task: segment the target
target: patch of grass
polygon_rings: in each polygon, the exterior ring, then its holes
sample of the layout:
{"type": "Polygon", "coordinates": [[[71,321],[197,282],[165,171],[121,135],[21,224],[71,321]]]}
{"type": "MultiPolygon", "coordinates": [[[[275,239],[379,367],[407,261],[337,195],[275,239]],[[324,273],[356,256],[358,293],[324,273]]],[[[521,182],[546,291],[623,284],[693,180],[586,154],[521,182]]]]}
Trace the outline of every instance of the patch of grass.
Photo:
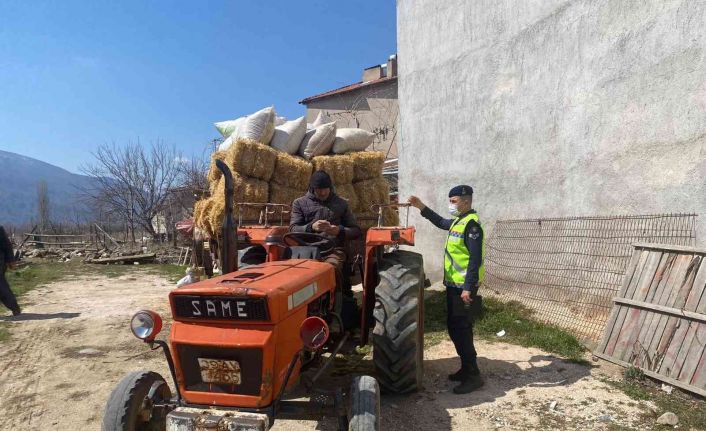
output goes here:
{"type": "Polygon", "coordinates": [[[163,277],[172,282],[176,282],[185,275],[186,267],[177,265],[162,265],[156,264],[134,265],[103,265],[85,264],[79,261],[62,263],[41,261],[31,261],[28,265],[16,270],[10,270],[6,274],[9,283],[13,291],[18,297],[35,288],[59,281],[67,277],[86,276],[105,276],[109,278],[115,278],[135,273],[137,278],[141,272],[146,272],[163,277]]]}
{"type": "Polygon", "coordinates": [[[632,380],[643,380],[645,376],[642,370],[639,368],[632,366],[630,366],[624,370],[624,378],[629,381],[632,380]]]}
{"type": "Polygon", "coordinates": [[[8,339],[10,335],[10,334],[7,328],[8,325],[7,322],[0,322],[0,343],[8,339]]]}
{"type": "Polygon", "coordinates": [[[175,283],[185,275],[186,267],[184,266],[168,264],[151,264],[131,265],[127,264],[107,265],[90,265],[88,264],[84,266],[86,272],[92,275],[103,275],[109,278],[116,278],[128,275],[133,274],[137,277],[141,272],[145,272],[163,277],[171,282],[175,283]]]}
{"type": "Polygon", "coordinates": [[[672,429],[667,426],[660,426],[655,424],[656,419],[665,412],[671,412],[677,415],[679,419],[679,427],[685,429],[706,430],[706,400],[694,397],[675,388],[671,395],[660,390],[658,386],[649,379],[625,378],[619,381],[608,379],[602,379],[606,383],[620,390],[635,401],[652,401],[657,407],[657,413],[650,412],[643,415],[643,419],[647,425],[655,426],[659,429],[672,429]]]}
{"type": "Polygon", "coordinates": [[[632,399],[638,401],[642,400],[646,401],[651,399],[649,392],[639,382],[632,380],[624,380],[619,382],[609,381],[610,385],[619,389],[632,399]]]}
{"type": "Polygon", "coordinates": [[[183,266],[171,264],[163,264],[159,265],[151,265],[147,266],[147,269],[154,274],[159,275],[171,282],[175,283],[186,275],[186,266],[183,266]]]}
{"type": "Polygon", "coordinates": [[[18,297],[35,288],[59,281],[66,277],[80,275],[83,271],[81,270],[82,264],[69,262],[65,263],[51,262],[30,262],[29,264],[16,270],[10,270],[5,274],[12,290],[18,297]]]}
{"type": "Polygon", "coordinates": [[[433,346],[448,338],[446,324],[446,298],[444,292],[430,291],[425,292],[424,317],[424,321],[425,349],[433,346]]]}
{"type": "Polygon", "coordinates": [[[362,348],[356,347],[353,351],[346,354],[338,354],[334,357],[332,375],[336,376],[340,376],[360,374],[370,374],[374,373],[374,368],[370,356],[369,356],[372,350],[369,345],[362,348]]]}
{"type": "MultiPolygon", "coordinates": [[[[531,311],[517,302],[502,302],[492,298],[483,298],[483,309],[479,317],[474,324],[474,336],[490,341],[501,341],[516,344],[527,347],[536,347],[548,352],[562,356],[573,362],[587,364],[583,357],[585,350],[578,339],[563,329],[534,320],[531,311]],[[496,334],[505,329],[506,335],[500,339],[496,334]]],[[[425,301],[425,344],[428,348],[446,338],[446,297],[444,292],[428,292],[425,301]]]]}

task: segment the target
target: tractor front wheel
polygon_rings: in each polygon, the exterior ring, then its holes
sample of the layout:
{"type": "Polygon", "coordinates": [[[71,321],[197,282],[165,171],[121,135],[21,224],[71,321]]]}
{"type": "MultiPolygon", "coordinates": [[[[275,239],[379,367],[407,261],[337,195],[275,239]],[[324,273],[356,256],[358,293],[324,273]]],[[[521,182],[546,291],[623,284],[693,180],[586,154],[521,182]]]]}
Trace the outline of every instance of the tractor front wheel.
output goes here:
{"type": "Polygon", "coordinates": [[[158,373],[147,371],[138,371],[129,374],[118,384],[111,394],[105,410],[101,431],[164,431],[166,427],[165,417],[160,415],[153,415],[153,405],[168,402],[171,397],[171,392],[166,382],[158,373]]]}
{"type": "Polygon", "coordinates": [[[350,419],[348,427],[349,431],[380,431],[380,398],[379,387],[376,379],[370,376],[359,376],[354,378],[351,386],[350,399],[350,419]]]}
{"type": "Polygon", "coordinates": [[[373,358],[379,382],[385,391],[400,394],[418,390],[422,387],[423,371],[423,296],[424,282],[423,259],[420,254],[407,251],[396,251],[384,255],[379,267],[380,280],[375,292],[376,300],[373,315],[375,322],[373,333],[373,358]]]}

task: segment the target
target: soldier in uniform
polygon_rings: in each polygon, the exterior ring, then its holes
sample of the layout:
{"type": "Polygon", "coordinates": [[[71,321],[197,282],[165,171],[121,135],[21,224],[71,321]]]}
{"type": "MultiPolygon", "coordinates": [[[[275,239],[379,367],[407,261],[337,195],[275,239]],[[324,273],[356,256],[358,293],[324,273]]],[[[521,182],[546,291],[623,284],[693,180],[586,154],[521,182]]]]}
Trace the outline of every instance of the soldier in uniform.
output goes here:
{"type": "Polygon", "coordinates": [[[6,280],[5,273],[8,267],[10,268],[14,267],[15,257],[12,249],[12,245],[5,231],[3,226],[0,226],[0,300],[7,308],[11,310],[14,316],[20,315],[21,311],[14,294],[11,290],[9,284],[6,280]]]}
{"type": "Polygon", "coordinates": [[[478,215],[472,208],[473,189],[467,185],[458,185],[449,191],[449,213],[455,218],[449,219],[444,218],[429,208],[417,196],[410,196],[408,203],[421,210],[421,214],[438,228],[449,231],[445,245],[444,266],[444,278],[443,283],[446,288],[447,302],[447,327],[449,335],[461,360],[461,368],[455,373],[448,376],[449,380],[461,383],[452,390],[458,394],[468,393],[482,386],[483,383],[477,363],[477,355],[473,342],[473,332],[471,307],[474,301],[478,301],[477,291],[484,274],[483,258],[484,252],[484,234],[478,215]]]}

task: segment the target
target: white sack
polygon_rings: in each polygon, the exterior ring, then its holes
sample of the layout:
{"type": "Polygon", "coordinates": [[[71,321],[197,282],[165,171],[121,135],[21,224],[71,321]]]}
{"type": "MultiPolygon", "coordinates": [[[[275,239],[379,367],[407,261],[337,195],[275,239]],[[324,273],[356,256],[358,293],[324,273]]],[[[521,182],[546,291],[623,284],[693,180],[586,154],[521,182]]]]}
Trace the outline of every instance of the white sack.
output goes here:
{"type": "Polygon", "coordinates": [[[336,134],[336,123],[331,121],[330,123],[324,124],[312,130],[307,131],[299,149],[299,154],[306,159],[310,159],[316,156],[328,154],[331,150],[336,134]]]}
{"type": "Polygon", "coordinates": [[[331,118],[322,111],[319,111],[319,112],[316,118],[312,124],[311,122],[311,128],[316,128],[327,123],[329,123],[332,121],[331,118]]]}
{"type": "Polygon", "coordinates": [[[219,145],[218,150],[219,151],[224,151],[226,150],[232,145],[233,141],[232,137],[229,137],[226,139],[219,145]]]}
{"type": "Polygon", "coordinates": [[[305,117],[301,117],[297,119],[287,122],[282,125],[275,128],[274,134],[270,145],[275,149],[290,154],[296,154],[307,131],[305,117]]]}
{"type": "Polygon", "coordinates": [[[240,138],[249,138],[264,144],[268,146],[274,133],[276,114],[273,107],[267,107],[252,114],[233,120],[219,122],[214,124],[224,138],[231,138],[236,141],[240,138]]]}
{"type": "Polygon", "coordinates": [[[236,135],[235,133],[230,136],[236,140],[239,138],[248,138],[269,146],[270,142],[274,133],[275,112],[273,107],[268,107],[249,115],[248,115],[246,119],[239,127],[236,135]]]}
{"type": "Polygon", "coordinates": [[[237,119],[225,121],[214,123],[214,125],[219,132],[224,138],[228,138],[234,133],[238,131],[239,126],[243,123],[247,116],[244,116],[237,119]]]}
{"type": "Polygon", "coordinates": [[[363,151],[372,144],[375,135],[368,131],[357,128],[341,128],[336,130],[336,135],[332,150],[336,154],[341,154],[358,151],[363,151]]]}

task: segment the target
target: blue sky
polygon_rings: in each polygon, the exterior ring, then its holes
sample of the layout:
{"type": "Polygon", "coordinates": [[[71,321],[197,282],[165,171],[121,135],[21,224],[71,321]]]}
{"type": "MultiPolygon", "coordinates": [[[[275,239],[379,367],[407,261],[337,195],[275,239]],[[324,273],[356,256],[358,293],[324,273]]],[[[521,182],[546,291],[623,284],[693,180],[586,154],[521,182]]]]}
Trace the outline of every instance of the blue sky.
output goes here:
{"type": "Polygon", "coordinates": [[[362,69],[383,62],[396,51],[395,0],[302,1],[136,1],[26,1],[0,0],[0,149],[34,157],[77,173],[80,165],[91,160],[91,148],[102,143],[148,142],[160,139],[176,145],[186,157],[201,153],[208,140],[218,136],[212,122],[235,118],[273,104],[280,115],[291,118],[303,115],[306,109],[296,102],[308,96],[361,80],[362,69]]]}

